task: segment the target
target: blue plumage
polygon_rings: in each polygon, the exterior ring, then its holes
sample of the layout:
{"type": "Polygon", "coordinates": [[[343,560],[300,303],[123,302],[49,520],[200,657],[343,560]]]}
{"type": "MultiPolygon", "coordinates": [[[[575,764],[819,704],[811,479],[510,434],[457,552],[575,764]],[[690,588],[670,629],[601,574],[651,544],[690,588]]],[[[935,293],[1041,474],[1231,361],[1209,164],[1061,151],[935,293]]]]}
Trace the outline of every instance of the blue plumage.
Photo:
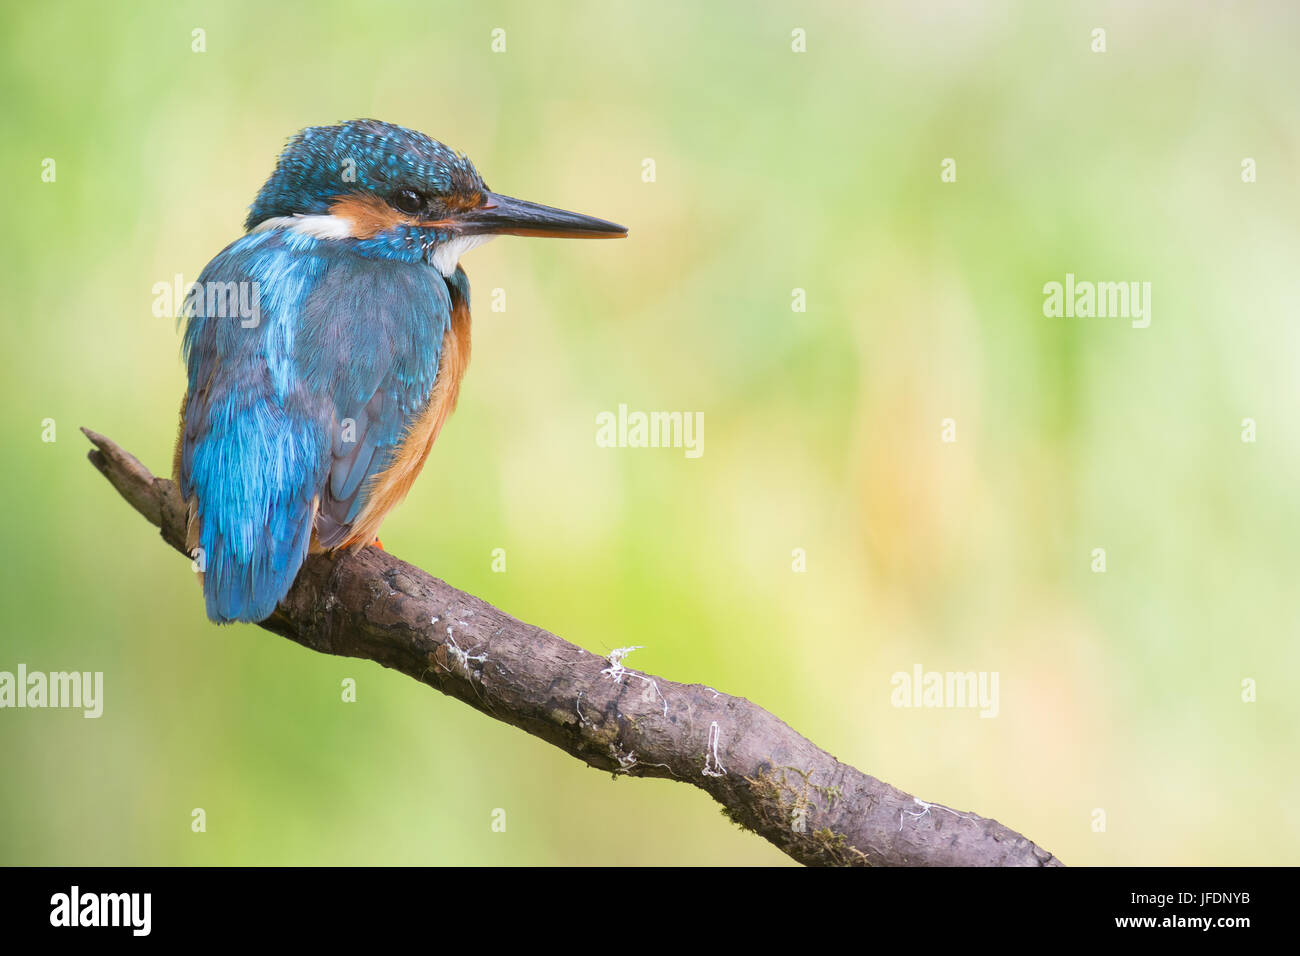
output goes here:
{"type": "Polygon", "coordinates": [[[184,335],[184,352],[190,373],[180,479],[185,497],[195,496],[206,572],[207,609],[213,620],[258,620],[268,615],[289,587],[306,554],[313,522],[313,502],[343,532],[360,507],[362,483],[388,465],[408,422],[427,401],[435,380],[442,341],[449,325],[450,297],[441,275],[424,264],[358,255],[345,243],[268,232],[252,234],[231,245],[206,268],[199,282],[257,282],[260,313],[256,326],[246,328],[241,316],[192,315],[184,335]]]}
{"type": "Polygon", "coordinates": [[[244,227],[251,229],[267,219],[280,216],[327,213],[332,197],[347,191],[380,194],[407,185],[417,185],[424,192],[442,196],[485,189],[471,161],[422,133],[375,120],[357,120],[337,126],[308,128],[293,137],[279,159],[275,172],[261,189],[250,210],[244,227]]]}
{"type": "Polygon", "coordinates": [[[465,250],[497,234],[593,237],[624,235],[621,226],[491,193],[468,160],[420,133],[370,119],[309,129],[293,137],[250,210],[246,235],[228,246],[204,269],[186,312],[183,351],[189,374],[176,459],[177,480],[191,510],[191,547],[201,550],[207,613],[216,622],[263,620],[287,593],[313,542],[326,549],[369,540],[386,510],[406,492],[452,405],[468,354],[468,279],[456,261],[465,250]]]}

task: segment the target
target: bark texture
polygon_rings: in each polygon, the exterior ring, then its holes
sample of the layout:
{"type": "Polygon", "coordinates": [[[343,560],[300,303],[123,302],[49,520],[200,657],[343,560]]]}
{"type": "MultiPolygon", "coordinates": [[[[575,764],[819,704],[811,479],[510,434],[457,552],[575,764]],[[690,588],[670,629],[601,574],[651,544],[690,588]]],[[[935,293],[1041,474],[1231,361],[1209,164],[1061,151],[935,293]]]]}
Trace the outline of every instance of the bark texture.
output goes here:
{"type": "MultiPolygon", "coordinates": [[[[601,658],[504,612],[377,548],[310,556],[285,600],[262,627],[318,652],[374,660],[545,741],[596,768],[616,774],[673,779],[699,787],[717,800],[732,820],[762,836],[798,862],[813,865],[942,866],[1061,866],[1053,855],[997,821],[923,801],[843,763],[752,702],[699,685],[682,684],[627,668],[621,651],[601,658]]],[[[184,554],[186,509],[173,481],[156,477],[111,440],[83,428],[93,445],[89,460],[139,513],[160,529],[164,541],[184,554]]]]}

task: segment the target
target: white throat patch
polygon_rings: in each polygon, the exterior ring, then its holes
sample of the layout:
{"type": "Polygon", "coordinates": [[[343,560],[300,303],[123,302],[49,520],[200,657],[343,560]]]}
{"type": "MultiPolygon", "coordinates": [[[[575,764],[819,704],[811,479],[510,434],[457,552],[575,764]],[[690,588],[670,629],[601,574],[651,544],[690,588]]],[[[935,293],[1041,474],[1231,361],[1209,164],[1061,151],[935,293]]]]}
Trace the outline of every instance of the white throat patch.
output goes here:
{"type": "MultiPolygon", "coordinates": [[[[286,228],[296,233],[320,239],[353,239],[353,222],[345,217],[326,214],[322,215],[298,215],[270,218],[258,224],[251,232],[258,232],[280,228],[286,228]]],[[[474,235],[457,237],[436,245],[430,261],[445,278],[455,272],[460,259],[465,253],[486,243],[496,237],[492,235],[474,235]]]]}
{"type": "Polygon", "coordinates": [[[342,217],[327,214],[323,215],[298,215],[270,218],[260,223],[250,231],[258,232],[279,228],[286,228],[297,233],[322,239],[344,239],[352,237],[352,221],[342,217]]]}
{"type": "Polygon", "coordinates": [[[486,243],[496,237],[492,235],[474,235],[458,237],[437,245],[431,260],[433,264],[444,277],[448,277],[455,272],[460,259],[465,253],[486,243]]]}

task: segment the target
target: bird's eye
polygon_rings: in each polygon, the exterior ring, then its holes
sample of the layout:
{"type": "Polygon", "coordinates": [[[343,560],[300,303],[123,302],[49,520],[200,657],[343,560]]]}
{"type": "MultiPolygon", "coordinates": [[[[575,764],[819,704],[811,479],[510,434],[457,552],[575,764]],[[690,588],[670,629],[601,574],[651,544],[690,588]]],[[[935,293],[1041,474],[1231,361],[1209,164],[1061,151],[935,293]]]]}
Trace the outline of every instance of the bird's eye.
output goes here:
{"type": "Polygon", "coordinates": [[[417,213],[424,207],[424,197],[418,192],[411,189],[400,189],[391,198],[392,205],[400,211],[411,214],[417,213]]]}

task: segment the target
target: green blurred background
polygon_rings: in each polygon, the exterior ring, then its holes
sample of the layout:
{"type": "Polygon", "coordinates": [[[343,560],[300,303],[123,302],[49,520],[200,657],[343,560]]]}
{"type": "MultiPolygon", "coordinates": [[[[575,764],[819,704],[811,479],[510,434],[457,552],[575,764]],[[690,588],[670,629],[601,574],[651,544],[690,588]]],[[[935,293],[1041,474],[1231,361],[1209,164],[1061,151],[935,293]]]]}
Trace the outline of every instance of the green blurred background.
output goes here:
{"type": "Polygon", "coordinates": [[[781,853],[728,823],[705,794],[677,783],[610,778],[377,664],[317,655],[251,626],[210,626],[189,569],[87,464],[79,424],[105,432],[165,475],[184,381],[175,321],[152,315],[153,284],[196,274],[232,238],[284,140],[301,127],[368,115],[418,128],[469,154],[494,189],[629,224],[626,242],[498,241],[465,257],[476,295],[474,356],[459,405],[412,494],[382,530],[389,551],[597,653],[642,644],[629,665],[750,697],[844,760],[927,799],[998,818],[1074,864],[1300,863],[1297,671],[1298,274],[1297,14],[1278,5],[1020,5],[595,3],[6,4],[3,15],[3,173],[11,188],[3,240],[5,570],[0,588],[0,669],[103,670],[106,712],[0,710],[0,864],[784,863],[781,853]],[[1069,271],[1083,279],[1152,282],[1152,322],[1044,318],[1042,286],[1069,271]],[[618,407],[704,412],[704,454],[596,447],[594,415],[618,407]],[[913,668],[1000,673],[1000,715],[891,707],[891,674],[913,668]],[[1258,183],[1241,182],[1242,158],[1258,161],[1258,183]],[[939,181],[943,158],[957,159],[957,183],[939,181]],[[192,808],[205,808],[208,832],[191,833],[192,808]],[[358,681],[357,703],[340,702],[345,677],[358,681]],[[807,30],[807,53],[791,52],[792,29],[807,30]],[[492,809],[506,809],[507,832],[491,832],[492,809]],[[957,442],[940,441],[942,419],[956,420],[957,442]],[[43,158],[56,159],[57,182],[41,182],[43,158]],[[1258,680],[1258,702],[1241,701],[1245,678],[1258,680]],[[1106,29],[1106,53],[1091,52],[1093,28],[1106,29]],[[1090,571],[1096,547],[1106,548],[1107,573],[1090,571]],[[492,29],[506,30],[506,53],[491,52],[492,29]],[[806,289],[807,312],[791,311],[793,288],[806,289]],[[792,549],[806,549],[807,572],[792,572],[792,549]],[[506,549],[507,573],[491,571],[494,548],[506,549]],[[1257,421],[1258,442],[1241,441],[1245,417],[1257,421]]]}

